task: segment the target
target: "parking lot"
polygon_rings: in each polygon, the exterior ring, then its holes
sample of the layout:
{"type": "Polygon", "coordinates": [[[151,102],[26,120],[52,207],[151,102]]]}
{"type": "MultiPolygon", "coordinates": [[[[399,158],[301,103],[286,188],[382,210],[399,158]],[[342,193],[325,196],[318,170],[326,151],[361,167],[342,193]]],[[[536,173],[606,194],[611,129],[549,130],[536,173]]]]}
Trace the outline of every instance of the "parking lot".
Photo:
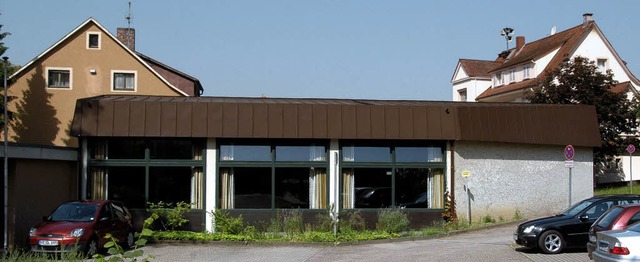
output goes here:
{"type": "Polygon", "coordinates": [[[270,244],[250,243],[246,244],[238,243],[222,243],[188,244],[184,243],[158,244],[145,247],[145,252],[156,257],[155,261],[360,261],[364,260],[371,261],[589,261],[585,250],[570,250],[569,252],[555,255],[548,255],[514,245],[512,235],[516,224],[509,224],[486,229],[454,234],[447,236],[427,239],[397,240],[386,240],[355,244],[341,243],[336,245],[285,243],[270,244]]]}

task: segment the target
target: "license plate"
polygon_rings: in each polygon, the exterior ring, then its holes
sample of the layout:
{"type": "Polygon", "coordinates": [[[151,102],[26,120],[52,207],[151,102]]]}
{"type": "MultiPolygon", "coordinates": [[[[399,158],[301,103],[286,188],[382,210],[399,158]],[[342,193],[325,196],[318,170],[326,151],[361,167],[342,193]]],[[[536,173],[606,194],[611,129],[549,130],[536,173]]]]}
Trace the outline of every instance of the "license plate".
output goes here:
{"type": "Polygon", "coordinates": [[[518,238],[517,234],[515,234],[514,233],[513,238],[516,242],[518,239],[518,238]]]}
{"type": "Polygon", "coordinates": [[[57,246],[59,242],[56,240],[39,240],[38,242],[40,246],[57,246]]]}

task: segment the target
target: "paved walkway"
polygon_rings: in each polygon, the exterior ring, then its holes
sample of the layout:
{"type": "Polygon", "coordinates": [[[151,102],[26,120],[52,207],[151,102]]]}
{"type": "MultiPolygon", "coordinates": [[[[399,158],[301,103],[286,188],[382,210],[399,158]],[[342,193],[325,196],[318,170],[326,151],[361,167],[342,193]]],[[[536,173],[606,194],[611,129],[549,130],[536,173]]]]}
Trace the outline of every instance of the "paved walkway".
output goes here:
{"type": "Polygon", "coordinates": [[[144,248],[145,252],[156,257],[155,261],[307,261],[457,261],[589,261],[585,250],[576,250],[561,254],[553,255],[548,255],[520,247],[513,243],[512,236],[515,225],[512,224],[431,239],[409,240],[395,240],[373,241],[365,243],[332,245],[279,243],[273,244],[250,243],[246,245],[238,243],[176,244],[162,244],[152,245],[144,248]]]}

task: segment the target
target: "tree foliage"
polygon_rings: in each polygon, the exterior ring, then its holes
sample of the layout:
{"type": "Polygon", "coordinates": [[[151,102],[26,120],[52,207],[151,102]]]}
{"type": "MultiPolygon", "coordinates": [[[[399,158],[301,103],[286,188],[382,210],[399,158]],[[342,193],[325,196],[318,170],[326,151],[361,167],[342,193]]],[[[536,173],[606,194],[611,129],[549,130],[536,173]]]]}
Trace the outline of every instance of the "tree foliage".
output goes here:
{"type": "Polygon", "coordinates": [[[607,161],[611,161],[616,156],[622,154],[627,144],[635,142],[635,138],[624,135],[633,133],[637,126],[638,101],[634,98],[629,100],[624,92],[615,92],[611,89],[618,83],[613,78],[613,73],[609,70],[603,73],[599,71],[594,62],[582,57],[577,57],[572,60],[567,60],[559,67],[547,73],[545,79],[539,82],[536,88],[526,94],[526,98],[533,103],[560,104],[577,104],[594,105],[596,110],[601,138],[601,147],[594,150],[594,163],[600,166],[607,161]]]}
{"type": "MultiPolygon", "coordinates": [[[[3,58],[0,62],[0,80],[2,88],[4,88],[4,83],[5,75],[4,76],[5,69],[6,65],[6,73],[7,73],[6,77],[8,77],[18,70],[20,67],[12,65],[10,61],[4,62],[3,58]]],[[[8,48],[4,43],[4,39],[11,34],[8,32],[2,32],[3,25],[0,25],[0,58],[4,57],[4,55],[8,48]]],[[[4,111],[4,91],[0,95],[0,111],[4,111]]],[[[0,129],[4,128],[5,122],[4,115],[0,113],[0,129]]],[[[9,124],[13,118],[13,112],[8,111],[9,124]]],[[[11,97],[8,97],[8,101],[12,101],[11,97]]],[[[7,82],[7,86],[9,86],[11,82],[7,82]]]]}

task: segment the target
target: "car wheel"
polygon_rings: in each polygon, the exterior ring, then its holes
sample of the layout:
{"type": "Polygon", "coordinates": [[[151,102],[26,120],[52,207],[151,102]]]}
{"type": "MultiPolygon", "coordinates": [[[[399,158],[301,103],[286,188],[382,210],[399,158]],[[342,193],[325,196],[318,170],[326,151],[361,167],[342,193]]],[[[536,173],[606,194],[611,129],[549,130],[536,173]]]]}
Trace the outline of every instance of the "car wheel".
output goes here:
{"type": "Polygon", "coordinates": [[[98,253],[98,244],[95,238],[91,238],[87,243],[85,249],[85,254],[88,258],[92,258],[93,256],[94,255],[98,253]]]}
{"type": "Polygon", "coordinates": [[[558,231],[550,230],[543,233],[540,237],[538,241],[539,247],[543,253],[552,254],[560,253],[565,245],[562,235],[558,231]]]}
{"type": "Polygon", "coordinates": [[[127,235],[125,242],[126,248],[130,248],[134,246],[135,239],[134,234],[133,232],[129,232],[127,235]]]}

